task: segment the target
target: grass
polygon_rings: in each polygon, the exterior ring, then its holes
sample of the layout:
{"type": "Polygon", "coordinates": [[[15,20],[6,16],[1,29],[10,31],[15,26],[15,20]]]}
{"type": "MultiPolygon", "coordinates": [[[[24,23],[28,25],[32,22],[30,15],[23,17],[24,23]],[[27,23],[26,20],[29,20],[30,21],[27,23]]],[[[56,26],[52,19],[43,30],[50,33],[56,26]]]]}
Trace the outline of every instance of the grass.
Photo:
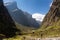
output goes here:
{"type": "MultiPolygon", "coordinates": [[[[20,32],[24,35],[18,35],[14,37],[10,38],[6,38],[2,40],[24,40],[24,37],[27,36],[36,37],[40,38],[53,37],[60,37],[60,25],[59,27],[60,23],[59,25],[60,21],[57,22],[53,24],[55,25],[49,26],[46,28],[40,28],[36,30],[28,29],[30,28],[26,27],[25,30],[23,26],[18,24],[17,26],[19,27],[19,25],[22,29],[20,30],[23,32],[20,32]],[[26,30],[26,28],[27,28],[27,29],[26,30]],[[23,31],[23,29],[24,29],[24,30],[23,31]],[[29,31],[26,31],[27,30],[29,31]]],[[[44,27],[44,26],[43,25],[43,27],[44,27]]]]}
{"type": "Polygon", "coordinates": [[[51,26],[46,27],[46,28],[43,26],[37,30],[35,31],[34,36],[32,33],[32,36],[41,37],[39,38],[43,37],[41,38],[50,37],[60,37],[60,21],[56,22],[51,26]]]}

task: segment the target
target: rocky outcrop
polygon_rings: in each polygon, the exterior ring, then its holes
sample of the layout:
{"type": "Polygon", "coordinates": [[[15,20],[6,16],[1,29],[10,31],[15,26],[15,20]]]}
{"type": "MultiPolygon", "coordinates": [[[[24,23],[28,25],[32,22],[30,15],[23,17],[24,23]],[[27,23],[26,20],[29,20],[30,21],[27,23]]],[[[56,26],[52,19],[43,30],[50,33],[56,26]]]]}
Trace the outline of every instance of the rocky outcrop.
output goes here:
{"type": "Polygon", "coordinates": [[[46,28],[50,26],[54,26],[52,25],[56,26],[60,26],[60,0],[53,0],[53,3],[48,13],[45,17],[42,23],[42,28],[46,28]]]}
{"type": "Polygon", "coordinates": [[[34,19],[32,17],[32,15],[31,15],[27,12],[22,11],[22,10],[17,7],[17,3],[15,2],[7,2],[9,3],[5,3],[5,5],[8,9],[10,14],[14,21],[16,21],[16,22],[25,26],[30,26],[31,27],[38,28],[39,27],[39,23],[34,19]]]}

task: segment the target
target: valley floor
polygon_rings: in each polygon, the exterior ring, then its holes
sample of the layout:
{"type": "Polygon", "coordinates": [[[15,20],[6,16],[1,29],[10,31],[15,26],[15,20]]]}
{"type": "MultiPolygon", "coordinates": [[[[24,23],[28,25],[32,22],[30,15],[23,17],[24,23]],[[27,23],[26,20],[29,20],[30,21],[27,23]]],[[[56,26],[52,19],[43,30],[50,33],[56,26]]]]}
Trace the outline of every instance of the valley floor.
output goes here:
{"type": "Polygon", "coordinates": [[[48,38],[41,38],[29,36],[24,35],[22,36],[17,36],[13,38],[3,39],[4,40],[60,40],[60,37],[48,38]]]}

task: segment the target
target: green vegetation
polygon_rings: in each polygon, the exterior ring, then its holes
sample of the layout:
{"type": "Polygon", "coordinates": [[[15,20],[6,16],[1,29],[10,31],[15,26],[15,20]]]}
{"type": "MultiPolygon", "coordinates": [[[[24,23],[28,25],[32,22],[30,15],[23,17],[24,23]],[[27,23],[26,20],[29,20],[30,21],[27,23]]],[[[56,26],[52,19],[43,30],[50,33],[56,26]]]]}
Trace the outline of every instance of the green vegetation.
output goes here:
{"type": "Polygon", "coordinates": [[[33,29],[34,31],[35,29],[36,28],[24,26],[20,24],[19,25],[16,21],[16,27],[20,30],[21,30],[22,33],[31,33],[33,29]]]}
{"type": "MultiPolygon", "coordinates": [[[[42,38],[47,37],[60,37],[60,28],[59,24],[60,26],[60,21],[57,22],[52,25],[54,26],[48,26],[46,29],[44,26],[35,31],[34,36],[39,37],[44,37],[42,38]]],[[[33,35],[33,34],[32,33],[32,35],[33,35]]]]}
{"type": "Polygon", "coordinates": [[[23,40],[24,38],[24,36],[28,36],[37,37],[43,38],[48,37],[60,37],[60,26],[59,25],[60,21],[57,22],[52,25],[54,26],[49,26],[46,28],[42,27],[37,30],[34,30],[34,28],[31,28],[23,26],[20,24],[16,23],[16,27],[21,30],[21,34],[23,35],[18,35],[14,37],[10,38],[3,39],[5,40],[9,39],[7,40],[23,40]]]}

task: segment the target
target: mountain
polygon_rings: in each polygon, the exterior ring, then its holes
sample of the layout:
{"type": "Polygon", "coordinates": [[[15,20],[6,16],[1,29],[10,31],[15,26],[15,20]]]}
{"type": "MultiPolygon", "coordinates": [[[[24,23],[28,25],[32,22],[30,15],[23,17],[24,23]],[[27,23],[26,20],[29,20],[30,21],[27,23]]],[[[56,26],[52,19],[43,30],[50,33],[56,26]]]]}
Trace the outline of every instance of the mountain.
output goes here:
{"type": "Polygon", "coordinates": [[[52,6],[51,7],[49,11],[45,17],[40,28],[35,32],[35,35],[37,35],[41,37],[60,37],[60,0],[53,0],[52,6]]]}
{"type": "MultiPolygon", "coordinates": [[[[16,35],[16,32],[20,32],[19,29],[17,29],[15,24],[13,20],[9,14],[8,10],[7,9],[3,4],[3,0],[0,0],[0,34],[6,35],[4,36],[7,37],[11,37],[16,35]]],[[[0,38],[1,40],[1,35],[0,38]]]]}
{"type": "Polygon", "coordinates": [[[43,25],[45,29],[46,28],[50,26],[54,26],[52,25],[56,26],[60,26],[60,21],[59,23],[60,19],[60,2],[59,4],[60,1],[58,0],[54,0],[52,5],[48,13],[45,17],[42,23],[42,27],[43,25]]]}
{"type": "Polygon", "coordinates": [[[30,13],[25,12],[20,9],[18,9],[17,4],[16,2],[7,2],[9,3],[5,3],[5,5],[9,11],[10,14],[13,19],[13,20],[22,25],[26,26],[35,27],[33,28],[38,28],[39,27],[39,23],[34,19],[33,20],[32,15],[28,14],[30,13]]]}

